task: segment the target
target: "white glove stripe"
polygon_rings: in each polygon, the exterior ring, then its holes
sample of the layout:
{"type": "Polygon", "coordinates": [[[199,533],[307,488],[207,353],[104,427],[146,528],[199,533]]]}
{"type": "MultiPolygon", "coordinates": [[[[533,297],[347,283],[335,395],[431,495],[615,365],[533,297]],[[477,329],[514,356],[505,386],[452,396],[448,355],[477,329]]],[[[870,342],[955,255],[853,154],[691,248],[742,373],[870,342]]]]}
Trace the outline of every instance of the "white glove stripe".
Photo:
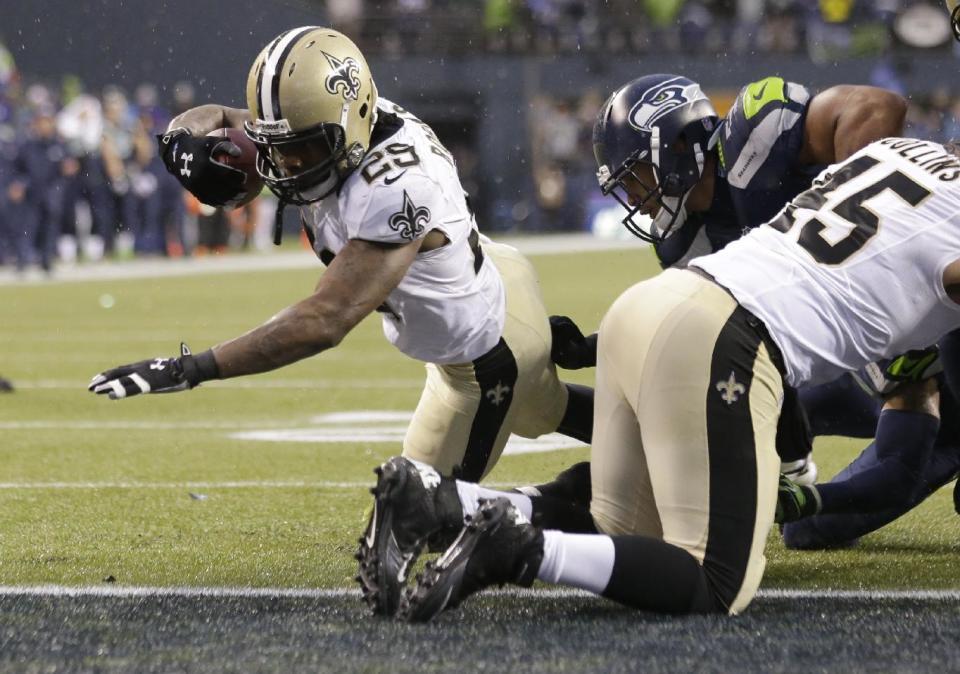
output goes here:
{"type": "Polygon", "coordinates": [[[126,397],[126,391],[118,379],[113,379],[107,383],[113,392],[110,396],[115,399],[124,398],[126,397]]]}
{"type": "Polygon", "coordinates": [[[139,374],[134,372],[129,375],[130,380],[137,385],[140,389],[140,393],[148,393],[151,391],[151,387],[149,383],[139,374]]]}

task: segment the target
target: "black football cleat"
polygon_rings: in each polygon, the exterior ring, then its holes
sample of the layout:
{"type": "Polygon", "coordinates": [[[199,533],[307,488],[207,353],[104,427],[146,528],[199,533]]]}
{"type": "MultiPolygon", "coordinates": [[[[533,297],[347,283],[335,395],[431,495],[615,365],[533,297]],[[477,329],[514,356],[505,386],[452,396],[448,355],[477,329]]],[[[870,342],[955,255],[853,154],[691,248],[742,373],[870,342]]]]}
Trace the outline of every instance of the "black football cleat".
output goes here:
{"type": "Polygon", "coordinates": [[[14,390],[13,384],[8,380],[0,377],[0,392],[5,393],[12,393],[14,390]]]}
{"type": "Polygon", "coordinates": [[[511,583],[526,587],[531,586],[542,562],[544,541],[542,531],[528,522],[505,497],[484,501],[475,515],[466,519],[465,526],[450,547],[435,562],[428,562],[424,570],[418,575],[416,583],[405,591],[398,614],[398,618],[411,622],[427,622],[446,610],[457,606],[470,595],[492,585],[511,583]]]}
{"type": "Polygon", "coordinates": [[[371,490],[375,498],[373,511],[355,557],[360,564],[356,580],[360,583],[364,599],[376,614],[394,615],[398,609],[401,593],[409,571],[427,542],[432,541],[437,545],[449,544],[462,525],[463,514],[454,479],[441,477],[432,467],[421,468],[403,457],[394,457],[374,470],[378,476],[377,485],[371,490]]]}

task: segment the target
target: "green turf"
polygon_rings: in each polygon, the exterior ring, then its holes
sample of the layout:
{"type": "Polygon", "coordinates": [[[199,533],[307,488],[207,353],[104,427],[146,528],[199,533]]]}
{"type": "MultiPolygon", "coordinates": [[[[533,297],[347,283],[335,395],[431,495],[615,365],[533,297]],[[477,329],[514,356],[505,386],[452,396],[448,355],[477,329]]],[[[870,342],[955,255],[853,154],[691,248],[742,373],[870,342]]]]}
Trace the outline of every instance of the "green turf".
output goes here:
{"type": "MultiPolygon", "coordinates": [[[[367,319],[336,351],[273,373],[234,382],[213,382],[189,393],[112,402],[85,392],[87,380],[100,369],[141,358],[173,354],[181,338],[198,350],[248,329],[312,290],[318,272],[299,270],[0,288],[0,372],[22,386],[17,393],[0,397],[0,483],[151,483],[149,488],[0,489],[0,584],[95,584],[110,576],[122,584],[340,587],[351,585],[354,541],[361,531],[368,498],[363,488],[302,486],[218,488],[184,486],[189,482],[372,482],[371,467],[399,450],[396,445],[379,443],[312,444],[231,440],[232,429],[306,427],[317,414],[354,410],[411,410],[418,398],[424,367],[394,351],[382,338],[378,318],[367,319]]],[[[867,539],[857,549],[828,553],[790,553],[772,536],[765,587],[908,588],[960,588],[955,569],[959,525],[947,492],[941,492],[907,517],[867,539]]],[[[594,329],[618,292],[656,269],[651,254],[632,251],[535,257],[549,310],[573,316],[585,329],[594,329]]],[[[568,464],[588,456],[586,449],[504,457],[489,479],[501,483],[525,483],[549,478],[568,464]]],[[[826,439],[816,446],[823,475],[831,475],[862,448],[862,442],[826,439]]],[[[591,383],[590,370],[569,374],[572,381],[591,383]]]]}

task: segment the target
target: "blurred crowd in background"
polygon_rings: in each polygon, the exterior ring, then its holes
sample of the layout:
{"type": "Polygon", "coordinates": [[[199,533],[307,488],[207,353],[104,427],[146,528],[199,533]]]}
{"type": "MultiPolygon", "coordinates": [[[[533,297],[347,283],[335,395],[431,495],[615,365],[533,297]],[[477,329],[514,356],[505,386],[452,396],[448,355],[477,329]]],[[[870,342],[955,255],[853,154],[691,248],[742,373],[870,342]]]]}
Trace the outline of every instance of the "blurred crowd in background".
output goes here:
{"type": "Polygon", "coordinates": [[[816,63],[844,56],[877,54],[899,43],[923,48],[946,43],[949,38],[941,5],[931,0],[325,0],[330,24],[358,37],[361,48],[369,52],[399,55],[457,53],[472,51],[551,54],[568,53],[608,55],[622,53],[676,52],[691,51],[734,55],[754,52],[805,53],[816,63]]]}
{"type": "Polygon", "coordinates": [[[129,93],[118,87],[107,87],[98,95],[83,91],[80,81],[69,76],[57,85],[31,81],[17,72],[9,53],[0,45],[0,265],[11,265],[21,271],[33,266],[49,272],[55,262],[97,261],[105,257],[124,259],[136,255],[170,256],[195,255],[251,245],[256,206],[225,212],[201,205],[169,175],[158,155],[155,134],[165,129],[172,116],[194,106],[194,88],[186,81],[174,88],[172,100],[161,100],[157,87],[145,82],[129,93]]]}
{"type": "MultiPolygon", "coordinates": [[[[226,212],[204,206],[179,187],[158,158],[155,137],[174,115],[194,105],[194,88],[185,81],[164,94],[146,82],[129,90],[111,86],[99,92],[84,91],[81,81],[68,77],[57,83],[35,81],[17,70],[10,53],[0,46],[0,266],[51,271],[55,265],[139,256],[193,256],[239,249],[268,247],[276,202],[267,191],[246,207],[226,212]]],[[[915,5],[905,0],[795,2],[791,0],[610,0],[601,4],[583,0],[424,0],[327,0],[328,20],[351,35],[361,35],[361,46],[369,51],[413,53],[429,46],[422,27],[429,24],[439,33],[436,16],[443,15],[458,26],[472,25],[485,31],[478,47],[543,52],[603,41],[606,49],[643,50],[653,42],[669,50],[689,43],[687,31],[697,31],[698,43],[739,50],[762,49],[791,51],[804,49],[813,31],[820,31],[819,46],[858,40],[856,33],[875,22],[888,42],[898,17],[915,5]],[[624,22],[610,19],[643,12],[642,29],[626,31],[624,22]],[[724,31],[738,26],[735,41],[724,31]]],[[[589,137],[595,116],[607,92],[587,89],[563,97],[535,96],[528,109],[526,130],[532,151],[529,193],[480,224],[487,231],[551,231],[587,228],[600,199],[589,137]]],[[[892,69],[879,58],[874,83],[912,96],[906,134],[938,140],[960,137],[960,99],[947,88],[919,95],[904,91],[892,69]]],[[[484,183],[474,145],[484,139],[444,138],[456,156],[465,188],[481,190],[484,183]]],[[[706,81],[704,86],[722,114],[737,92],[712,90],[706,81]]],[[[940,7],[936,26],[947,27],[940,7]]]]}

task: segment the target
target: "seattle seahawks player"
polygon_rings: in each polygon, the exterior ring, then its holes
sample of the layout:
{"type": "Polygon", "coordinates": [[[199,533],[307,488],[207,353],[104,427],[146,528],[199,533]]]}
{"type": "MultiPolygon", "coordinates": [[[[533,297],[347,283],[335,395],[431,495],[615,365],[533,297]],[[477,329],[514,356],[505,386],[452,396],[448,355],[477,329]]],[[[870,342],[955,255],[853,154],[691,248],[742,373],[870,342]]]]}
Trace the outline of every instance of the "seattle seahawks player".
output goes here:
{"type": "MultiPolygon", "coordinates": [[[[774,215],[784,204],[804,189],[825,165],[842,160],[874,139],[900,134],[907,105],[900,96],[875,87],[838,85],[814,95],[804,86],[772,76],[744,86],[726,116],[721,120],[698,84],[682,76],[662,74],[643,76],[620,87],[607,101],[595,127],[594,140],[602,191],[618,199],[627,212],[623,222],[629,231],[651,242],[663,267],[684,266],[690,258],[718,250],[774,215]],[[648,226],[640,216],[654,216],[648,226]]],[[[810,456],[813,435],[833,434],[872,438],[880,407],[847,376],[835,382],[797,392],[787,388],[777,441],[784,472],[803,484],[813,484],[817,469],[810,456]]],[[[596,336],[587,337],[566,317],[552,317],[554,361],[564,367],[581,367],[595,363],[596,336]]]]}
{"type": "Polygon", "coordinates": [[[409,471],[380,470],[374,511],[358,554],[365,596],[376,612],[393,613],[399,597],[402,563],[416,543],[396,528],[392,513],[398,489],[422,467],[476,482],[492,470],[511,432],[530,438],[556,430],[589,442],[593,399],[560,382],[549,356],[551,335],[533,266],[513,248],[491,242],[479,233],[451,156],[426,123],[379,95],[363,55],[347,37],[329,28],[308,26],[286,31],[268,44],[256,58],[247,77],[247,110],[206,104],[176,117],[159,142],[168,167],[194,194],[215,204],[229,203],[242,188],[237,171],[215,158],[225,141],[203,135],[222,127],[244,128],[258,148],[258,172],[282,203],[298,205],[304,229],[326,269],[311,296],[283,310],[257,328],[194,356],[185,349],[179,358],[154,358],[96,374],[89,389],[114,399],[191,389],[206,380],[230,378],[272,370],[336,347],[366,315],[379,310],[386,338],[404,354],[427,363],[426,386],[402,444],[409,471]]]}
{"type": "MultiPolygon", "coordinates": [[[[932,344],[960,326],[960,147],[887,137],[821,172],[811,188],[786,205],[777,217],[713,254],[694,259],[687,269],[670,269],[625,291],[608,310],[599,330],[596,401],[592,455],[593,487],[591,511],[600,534],[586,535],[542,530],[526,521],[507,498],[483,503],[445,553],[406,591],[400,613],[410,620],[428,620],[489,585],[507,582],[528,585],[536,579],[582,588],[635,608],[670,613],[716,612],[737,613],[746,608],[757,591],[765,565],[764,548],[777,502],[779,464],[774,441],[784,387],[831,381],[874,362],[932,344]]],[[[647,191],[629,184],[628,198],[642,200],[647,191]]]]}
{"type": "MultiPolygon", "coordinates": [[[[852,546],[861,537],[887,524],[918,505],[934,492],[955,479],[960,471],[960,405],[956,391],[960,390],[960,334],[954,332],[943,338],[937,347],[909,354],[914,367],[925,370],[912,378],[932,374],[920,385],[899,386],[889,393],[884,389],[899,384],[900,374],[893,381],[871,363],[862,376],[865,387],[886,395],[875,440],[848,466],[827,483],[807,486],[792,484],[783,478],[778,497],[778,521],[784,523],[782,530],[784,544],[790,549],[816,549],[852,546]],[[922,430],[929,437],[919,438],[903,432],[915,430],[908,426],[896,426],[898,416],[915,413],[920,409],[930,420],[922,430]],[[942,374],[936,377],[938,365],[942,365],[942,374]],[[893,421],[892,431],[884,428],[893,421]]],[[[960,487],[954,486],[954,503],[960,512],[960,487]]]]}

